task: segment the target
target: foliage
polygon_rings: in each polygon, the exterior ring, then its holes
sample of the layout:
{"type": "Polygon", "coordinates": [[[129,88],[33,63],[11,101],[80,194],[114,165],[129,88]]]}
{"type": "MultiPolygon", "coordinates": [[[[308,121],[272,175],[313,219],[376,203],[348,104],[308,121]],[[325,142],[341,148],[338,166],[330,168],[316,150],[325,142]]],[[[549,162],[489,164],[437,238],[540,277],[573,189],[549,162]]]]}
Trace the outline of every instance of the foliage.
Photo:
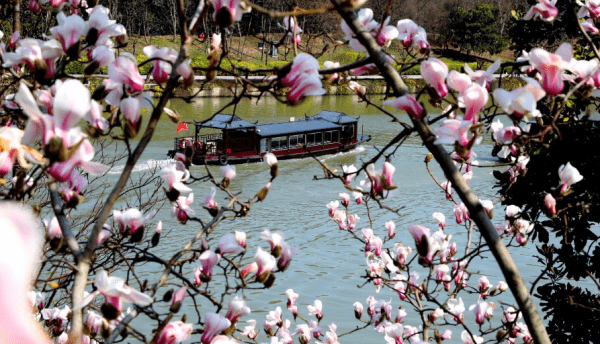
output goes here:
{"type": "Polygon", "coordinates": [[[500,14],[500,9],[494,5],[486,4],[480,4],[471,10],[467,10],[455,4],[451,9],[445,29],[444,37],[447,42],[463,51],[469,53],[474,52],[480,54],[485,53],[496,54],[504,50],[508,44],[508,38],[502,35],[502,31],[500,30],[498,18],[500,14]]]}

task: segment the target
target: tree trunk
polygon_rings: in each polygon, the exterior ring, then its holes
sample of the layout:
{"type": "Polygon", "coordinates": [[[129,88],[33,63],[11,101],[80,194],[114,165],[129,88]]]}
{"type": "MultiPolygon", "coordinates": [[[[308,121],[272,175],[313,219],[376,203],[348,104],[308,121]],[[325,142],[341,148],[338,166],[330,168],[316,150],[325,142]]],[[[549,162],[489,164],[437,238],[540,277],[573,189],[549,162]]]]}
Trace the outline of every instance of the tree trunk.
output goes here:
{"type": "Polygon", "coordinates": [[[21,31],[21,20],[20,16],[21,10],[21,1],[17,0],[14,4],[13,21],[13,32],[16,31],[21,31]]]}

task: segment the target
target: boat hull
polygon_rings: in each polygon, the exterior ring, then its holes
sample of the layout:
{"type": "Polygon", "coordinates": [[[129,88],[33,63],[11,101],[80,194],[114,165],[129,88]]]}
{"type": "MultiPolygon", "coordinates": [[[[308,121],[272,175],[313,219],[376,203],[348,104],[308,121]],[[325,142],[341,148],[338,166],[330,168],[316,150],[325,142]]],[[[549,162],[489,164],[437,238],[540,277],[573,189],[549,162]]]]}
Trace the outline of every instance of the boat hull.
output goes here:
{"type": "MultiPolygon", "coordinates": [[[[371,135],[358,135],[358,141],[354,143],[345,145],[329,145],[332,146],[327,148],[321,147],[308,147],[308,149],[296,149],[285,151],[273,152],[278,160],[300,159],[302,158],[335,154],[341,152],[346,152],[352,150],[361,144],[371,140],[371,135]]],[[[229,155],[213,156],[201,157],[203,156],[195,156],[192,160],[192,164],[197,165],[229,165],[251,163],[263,161],[264,154],[260,155],[242,156],[229,155]]]]}

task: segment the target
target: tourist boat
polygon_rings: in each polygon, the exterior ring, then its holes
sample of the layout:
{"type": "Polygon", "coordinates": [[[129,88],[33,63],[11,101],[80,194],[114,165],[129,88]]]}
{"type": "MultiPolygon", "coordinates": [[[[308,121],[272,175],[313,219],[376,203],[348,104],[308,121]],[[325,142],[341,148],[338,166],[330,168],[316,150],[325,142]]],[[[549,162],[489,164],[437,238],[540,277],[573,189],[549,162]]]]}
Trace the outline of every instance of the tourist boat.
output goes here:
{"type": "Polygon", "coordinates": [[[348,151],[371,139],[371,136],[358,134],[358,118],[354,118],[340,112],[323,111],[316,115],[298,120],[292,118],[287,122],[264,124],[250,123],[235,115],[217,114],[204,121],[194,123],[195,129],[195,136],[174,137],[174,149],[168,152],[169,157],[174,157],[177,152],[185,153],[186,147],[193,147],[192,163],[196,165],[209,164],[218,164],[223,165],[262,161],[265,154],[271,152],[280,160],[322,155],[348,151]]]}

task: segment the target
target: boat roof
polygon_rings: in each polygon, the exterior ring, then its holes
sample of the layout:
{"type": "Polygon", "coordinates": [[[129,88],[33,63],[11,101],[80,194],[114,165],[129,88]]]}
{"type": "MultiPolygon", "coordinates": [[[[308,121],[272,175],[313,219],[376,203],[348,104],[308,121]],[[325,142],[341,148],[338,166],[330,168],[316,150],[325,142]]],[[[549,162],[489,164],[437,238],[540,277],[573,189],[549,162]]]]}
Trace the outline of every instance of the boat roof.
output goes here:
{"type": "Polygon", "coordinates": [[[331,111],[323,110],[318,114],[314,116],[310,117],[310,119],[320,119],[328,121],[334,123],[341,124],[354,123],[358,121],[358,119],[356,118],[351,117],[343,113],[331,111]]]}
{"type": "Polygon", "coordinates": [[[256,125],[247,121],[246,121],[235,115],[223,114],[217,114],[212,117],[204,121],[194,123],[196,126],[200,126],[205,128],[224,129],[237,129],[252,128],[256,127],[256,125]]]}
{"type": "Polygon", "coordinates": [[[289,122],[266,124],[256,126],[257,132],[258,135],[268,137],[273,136],[286,135],[290,134],[333,129],[337,129],[341,126],[332,122],[320,119],[309,119],[311,120],[306,120],[294,122],[289,122]]]}

